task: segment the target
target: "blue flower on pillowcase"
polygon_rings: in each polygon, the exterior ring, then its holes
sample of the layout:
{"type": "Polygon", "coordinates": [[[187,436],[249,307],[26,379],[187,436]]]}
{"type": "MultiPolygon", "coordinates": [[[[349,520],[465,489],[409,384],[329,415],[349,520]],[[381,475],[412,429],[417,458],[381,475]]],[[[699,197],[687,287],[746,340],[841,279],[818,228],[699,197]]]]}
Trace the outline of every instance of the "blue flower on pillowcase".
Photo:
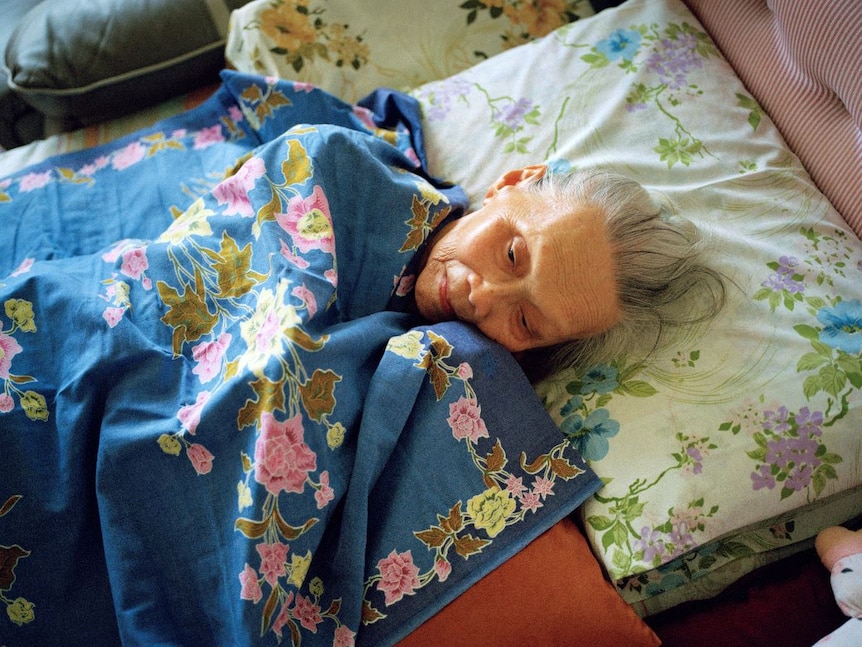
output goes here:
{"type": "Polygon", "coordinates": [[[817,319],[824,327],[819,334],[820,341],[838,350],[851,354],[857,354],[862,352],[862,302],[857,300],[839,302],[835,306],[822,308],[817,314],[817,319]]]}
{"type": "Polygon", "coordinates": [[[637,53],[640,47],[641,41],[641,36],[640,31],[620,29],[614,32],[606,39],[600,41],[595,45],[595,49],[606,57],[608,61],[613,61],[621,58],[627,61],[631,61],[637,53]]]}
{"type": "Polygon", "coordinates": [[[554,159],[545,163],[550,173],[567,173],[571,171],[573,167],[569,161],[564,159],[554,159]]]}
{"type": "Polygon", "coordinates": [[[609,438],[614,437],[619,431],[620,427],[619,422],[610,418],[610,412],[603,408],[592,412],[585,418],[580,415],[574,415],[563,420],[560,427],[562,432],[568,437],[569,441],[586,461],[595,461],[604,458],[609,450],[609,438]]]}
{"type": "Polygon", "coordinates": [[[606,364],[594,366],[581,378],[580,394],[587,394],[592,393],[603,394],[611,393],[619,386],[619,371],[615,366],[606,364]]]}

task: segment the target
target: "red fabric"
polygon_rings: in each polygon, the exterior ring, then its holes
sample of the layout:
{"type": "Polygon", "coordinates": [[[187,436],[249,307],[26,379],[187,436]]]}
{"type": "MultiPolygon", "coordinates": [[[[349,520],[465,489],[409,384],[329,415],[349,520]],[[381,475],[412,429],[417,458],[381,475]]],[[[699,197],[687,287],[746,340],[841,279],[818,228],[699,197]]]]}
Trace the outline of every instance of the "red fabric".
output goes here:
{"type": "Polygon", "coordinates": [[[646,620],[660,638],[664,647],[749,647],[757,645],[779,645],[783,647],[809,647],[847,621],[834,600],[828,572],[812,549],[760,569],[743,578],[717,598],[712,600],[687,603],[646,620]]]}
{"type": "Polygon", "coordinates": [[[605,578],[584,537],[572,521],[565,518],[519,553],[469,589],[401,642],[398,647],[521,647],[530,646],[553,647],[656,647],[659,643],[655,635],[622,599],[605,578]]]}

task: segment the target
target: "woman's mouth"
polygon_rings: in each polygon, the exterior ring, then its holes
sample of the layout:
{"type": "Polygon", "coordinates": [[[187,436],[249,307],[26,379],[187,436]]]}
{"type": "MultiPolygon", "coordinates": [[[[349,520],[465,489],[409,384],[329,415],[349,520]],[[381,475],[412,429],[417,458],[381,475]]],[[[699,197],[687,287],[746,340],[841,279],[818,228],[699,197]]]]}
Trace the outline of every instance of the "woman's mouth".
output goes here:
{"type": "Polygon", "coordinates": [[[445,316],[449,318],[455,318],[455,312],[449,300],[448,285],[448,278],[444,273],[439,290],[440,304],[445,316]]]}

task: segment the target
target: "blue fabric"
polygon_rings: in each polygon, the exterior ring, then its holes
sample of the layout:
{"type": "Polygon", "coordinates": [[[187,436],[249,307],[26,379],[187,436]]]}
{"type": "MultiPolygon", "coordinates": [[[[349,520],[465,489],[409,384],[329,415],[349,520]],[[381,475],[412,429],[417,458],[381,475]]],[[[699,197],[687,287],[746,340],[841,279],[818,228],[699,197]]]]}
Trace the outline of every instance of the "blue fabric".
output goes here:
{"type": "Polygon", "coordinates": [[[0,182],[0,221],[3,225],[0,281],[0,547],[0,636],[4,645],[391,645],[594,493],[600,482],[553,425],[511,355],[461,322],[425,326],[410,312],[415,265],[430,232],[465,208],[463,192],[426,176],[416,105],[403,95],[381,93],[352,107],[309,87],[226,72],[222,89],[201,108],[101,149],[64,156],[0,182]]]}

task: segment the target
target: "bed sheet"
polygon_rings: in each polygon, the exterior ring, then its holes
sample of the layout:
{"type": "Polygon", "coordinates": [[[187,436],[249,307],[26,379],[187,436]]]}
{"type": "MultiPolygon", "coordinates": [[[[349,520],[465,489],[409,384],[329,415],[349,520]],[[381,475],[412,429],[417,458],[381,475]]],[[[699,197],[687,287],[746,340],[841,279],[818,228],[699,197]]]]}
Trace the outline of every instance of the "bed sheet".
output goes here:
{"type": "Polygon", "coordinates": [[[592,546],[624,598],[646,616],[688,599],[711,596],[754,567],[808,546],[819,528],[851,519],[862,507],[862,243],[819,190],[692,14],[677,0],[633,0],[562,28],[546,37],[412,92],[422,103],[431,171],[455,178],[478,206],[487,187],[505,170],[544,161],[554,170],[599,166],[618,170],[673,200],[680,212],[692,218],[708,236],[710,262],[728,277],[729,299],[723,314],[709,325],[678,332],[659,353],[639,348],[609,364],[560,372],[536,386],[552,415],[606,484],[581,511],[592,546]]]}
{"type": "Polygon", "coordinates": [[[56,644],[386,645],[395,643],[462,591],[577,507],[601,483],[559,432],[510,355],[462,323],[422,326],[408,308],[416,261],[430,232],[462,211],[466,201],[461,190],[426,175],[417,103],[402,94],[379,92],[359,107],[305,85],[225,72],[223,87],[202,107],[106,146],[52,159],[0,181],[0,216],[7,234],[0,244],[0,579],[0,642],[9,647],[56,644]]]}

